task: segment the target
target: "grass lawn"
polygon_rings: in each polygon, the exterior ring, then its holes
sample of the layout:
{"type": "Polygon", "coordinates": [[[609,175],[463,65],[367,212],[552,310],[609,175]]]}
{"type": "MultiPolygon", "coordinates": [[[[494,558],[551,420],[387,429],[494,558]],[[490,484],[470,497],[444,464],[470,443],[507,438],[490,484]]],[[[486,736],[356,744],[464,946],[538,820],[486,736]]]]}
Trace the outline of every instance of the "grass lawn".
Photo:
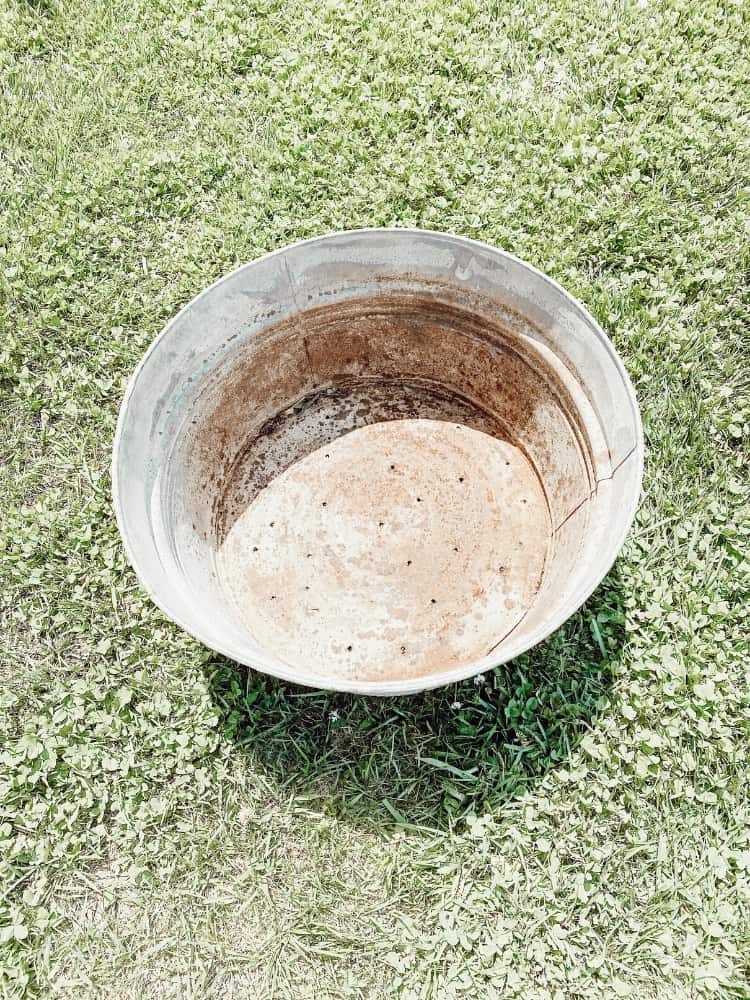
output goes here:
{"type": "Polygon", "coordinates": [[[399,998],[403,1000],[750,997],[750,701],[748,697],[748,446],[750,435],[750,8],[744,0],[487,0],[249,0],[3,0],[0,20],[0,996],[87,998],[399,998]],[[116,415],[127,379],[148,343],[181,305],[228,269],[288,242],[337,228],[409,224],[452,231],[502,246],[550,273],[591,308],[622,353],[641,402],[647,442],[645,496],[616,568],[585,607],[542,647],[483,678],[425,696],[380,701],[300,690],[253,675],[211,653],[167,622],[145,597],[125,561],[112,512],[108,465],[116,415]]]}

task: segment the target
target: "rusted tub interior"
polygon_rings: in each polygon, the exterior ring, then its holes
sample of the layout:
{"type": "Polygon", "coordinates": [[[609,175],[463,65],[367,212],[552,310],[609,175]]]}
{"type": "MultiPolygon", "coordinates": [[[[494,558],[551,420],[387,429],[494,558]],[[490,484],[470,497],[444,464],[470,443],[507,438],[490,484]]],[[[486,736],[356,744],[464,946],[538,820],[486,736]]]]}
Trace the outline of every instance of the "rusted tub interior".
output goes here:
{"type": "Polygon", "coordinates": [[[229,615],[250,640],[301,671],[367,682],[420,677],[492,654],[541,607],[563,597],[566,561],[576,554],[589,522],[585,508],[596,503],[596,449],[605,447],[584,398],[555,356],[525,334],[522,317],[481,315],[435,288],[404,295],[387,292],[305,310],[268,328],[218,366],[195,401],[179,444],[181,525],[191,524],[181,543],[193,558],[211,562],[211,576],[229,615]],[[577,512],[574,532],[560,546],[559,529],[577,512]]]}
{"type": "Polygon", "coordinates": [[[381,694],[405,693],[460,679],[503,662],[544,638],[579,606],[610,567],[634,514],[641,478],[642,438],[634,394],[612,345],[585,310],[554,283],[519,260],[471,240],[415,230],[366,230],[327,236],[290,247],[245,266],[199,295],[168,325],[143,359],[123,402],[113,456],[114,505],[127,551],[148,591],[167,614],[215,650],[258,669],[304,684],[381,694]]]}

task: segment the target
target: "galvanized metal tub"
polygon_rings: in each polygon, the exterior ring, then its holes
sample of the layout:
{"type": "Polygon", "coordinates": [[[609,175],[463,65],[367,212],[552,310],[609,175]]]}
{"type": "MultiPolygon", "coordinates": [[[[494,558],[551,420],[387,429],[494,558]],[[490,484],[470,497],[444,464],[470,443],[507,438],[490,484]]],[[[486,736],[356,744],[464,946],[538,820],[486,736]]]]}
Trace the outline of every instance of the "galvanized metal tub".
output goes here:
{"type": "Polygon", "coordinates": [[[204,291],[177,315],[151,345],[125,392],[114,444],[112,475],[116,515],[129,559],[152,599],[173,620],[212,649],[260,671],[309,686],[383,695],[403,694],[451,683],[497,666],[543,640],[581,605],[610,569],[634,516],[642,478],[643,440],[637,402],[623,366],[608,338],[584,307],[544,274],[507,253],[468,239],[430,231],[371,229],[333,234],[289,246],[239,268],[204,291]]]}

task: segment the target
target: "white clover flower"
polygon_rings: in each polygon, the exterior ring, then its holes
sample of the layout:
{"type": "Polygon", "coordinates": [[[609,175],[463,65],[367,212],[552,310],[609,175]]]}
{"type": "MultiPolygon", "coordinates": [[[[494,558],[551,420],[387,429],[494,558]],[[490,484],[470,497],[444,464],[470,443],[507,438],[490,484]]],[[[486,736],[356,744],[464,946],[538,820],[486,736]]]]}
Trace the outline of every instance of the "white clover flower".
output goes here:
{"type": "Polygon", "coordinates": [[[481,673],[474,676],[474,683],[476,686],[480,686],[486,682],[486,676],[481,673]]]}
{"type": "Polygon", "coordinates": [[[461,702],[456,701],[450,705],[451,709],[455,711],[459,711],[462,707],[462,706],[461,702]]]}
{"type": "Polygon", "coordinates": [[[339,720],[340,717],[338,712],[336,710],[332,710],[329,714],[329,718],[331,722],[335,722],[339,720]]]}

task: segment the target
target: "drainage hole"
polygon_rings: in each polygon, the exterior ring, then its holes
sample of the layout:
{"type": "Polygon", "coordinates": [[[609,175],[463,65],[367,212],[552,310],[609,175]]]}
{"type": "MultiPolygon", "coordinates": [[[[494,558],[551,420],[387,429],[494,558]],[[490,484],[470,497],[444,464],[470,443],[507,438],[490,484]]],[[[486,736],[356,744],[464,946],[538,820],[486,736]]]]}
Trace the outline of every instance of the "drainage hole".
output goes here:
{"type": "Polygon", "coordinates": [[[273,521],[269,523],[269,525],[271,528],[274,527],[275,521],[274,523],[273,521]]]}
{"type": "Polygon", "coordinates": [[[377,523],[379,527],[383,527],[384,526],[384,522],[381,521],[377,523]]]}
{"type": "Polygon", "coordinates": [[[432,604],[436,604],[436,599],[434,598],[432,598],[431,601],[432,604]]]}
{"type": "Polygon", "coordinates": [[[395,470],[395,465],[391,464],[390,466],[390,470],[393,471],[395,470]]]}
{"type": "Polygon", "coordinates": [[[323,501],[322,504],[323,507],[326,507],[327,506],[327,502],[323,501]]]}
{"type": "Polygon", "coordinates": [[[459,477],[459,482],[462,483],[464,482],[464,477],[462,476],[459,477]]]}
{"type": "Polygon", "coordinates": [[[252,550],[253,552],[257,552],[258,550],[258,546],[254,546],[252,550]]]}
{"type": "Polygon", "coordinates": [[[347,647],[347,651],[350,652],[351,652],[353,648],[352,645],[348,645],[347,647]]]}
{"type": "Polygon", "coordinates": [[[408,560],[407,561],[407,566],[410,566],[412,564],[412,560],[410,559],[408,560]]]}
{"type": "Polygon", "coordinates": [[[421,497],[418,497],[416,498],[417,502],[421,502],[421,497]]]}

